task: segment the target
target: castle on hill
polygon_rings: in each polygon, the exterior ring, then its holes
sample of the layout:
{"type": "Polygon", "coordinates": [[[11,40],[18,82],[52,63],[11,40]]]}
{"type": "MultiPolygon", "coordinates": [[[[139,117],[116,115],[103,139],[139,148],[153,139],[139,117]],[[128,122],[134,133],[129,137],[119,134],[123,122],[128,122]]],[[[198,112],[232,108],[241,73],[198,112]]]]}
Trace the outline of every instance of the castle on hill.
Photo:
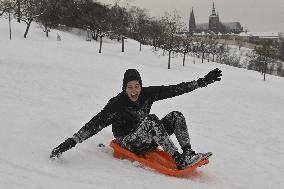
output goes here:
{"type": "Polygon", "coordinates": [[[194,14],[193,7],[190,14],[189,23],[189,33],[193,34],[194,33],[202,33],[202,32],[218,34],[220,33],[224,34],[225,33],[233,33],[238,34],[242,32],[243,32],[243,28],[240,23],[241,22],[226,22],[224,23],[220,21],[219,15],[216,11],[214,1],[213,3],[212,12],[210,16],[209,17],[209,22],[207,23],[196,23],[194,14]]]}

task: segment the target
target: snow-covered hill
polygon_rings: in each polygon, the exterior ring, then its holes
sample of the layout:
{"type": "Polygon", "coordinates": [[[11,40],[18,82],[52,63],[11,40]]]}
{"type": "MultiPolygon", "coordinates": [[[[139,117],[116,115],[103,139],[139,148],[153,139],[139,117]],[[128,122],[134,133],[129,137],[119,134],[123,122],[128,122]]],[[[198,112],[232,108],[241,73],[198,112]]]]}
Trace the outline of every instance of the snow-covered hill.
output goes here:
{"type": "Polygon", "coordinates": [[[283,188],[284,156],[283,148],[284,140],[283,116],[284,98],[284,79],[270,75],[265,83],[258,72],[235,68],[210,62],[193,64],[189,57],[184,68],[180,57],[172,60],[172,70],[167,70],[167,58],[153,53],[151,47],[143,46],[141,53],[138,42],[128,39],[126,43],[126,52],[121,54],[120,43],[109,41],[103,44],[103,54],[98,53],[99,44],[95,42],[86,42],[83,36],[77,36],[66,32],[52,31],[49,38],[45,37],[43,32],[37,25],[33,25],[27,39],[23,38],[25,26],[16,22],[12,24],[13,40],[9,40],[8,21],[0,18],[0,189],[21,188],[49,189],[80,188],[113,188],[135,188],[139,189],[154,188],[171,189],[175,188],[246,189],[270,189],[283,188]],[[173,99],[155,103],[151,112],[161,117],[174,110],[183,111],[188,124],[193,148],[201,152],[210,151],[214,153],[209,164],[198,169],[186,178],[169,177],[129,162],[113,159],[111,148],[97,148],[98,143],[108,144],[113,137],[110,126],[95,136],[65,153],[61,159],[54,161],[49,159],[50,150],[79,129],[104,107],[107,101],[121,91],[123,73],[128,68],[136,68],[140,71],[144,85],[166,85],[196,79],[217,66],[223,71],[222,81],[173,99]],[[62,42],[56,41],[57,32],[62,36],[62,42]]]}

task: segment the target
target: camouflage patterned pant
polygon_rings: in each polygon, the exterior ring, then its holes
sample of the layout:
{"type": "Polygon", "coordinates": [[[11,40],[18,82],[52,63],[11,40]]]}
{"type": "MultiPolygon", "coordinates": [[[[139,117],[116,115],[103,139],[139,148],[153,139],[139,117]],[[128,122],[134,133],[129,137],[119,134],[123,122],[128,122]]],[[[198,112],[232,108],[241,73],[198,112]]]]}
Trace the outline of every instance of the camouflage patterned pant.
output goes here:
{"type": "Polygon", "coordinates": [[[137,130],[123,138],[117,138],[117,139],[121,146],[137,154],[143,154],[148,151],[150,151],[160,146],[166,151],[172,155],[179,149],[175,146],[169,136],[175,134],[178,141],[181,147],[190,144],[190,140],[186,123],[185,119],[182,113],[175,111],[173,111],[160,120],[156,115],[150,114],[146,117],[143,120],[138,126],[137,130]]]}

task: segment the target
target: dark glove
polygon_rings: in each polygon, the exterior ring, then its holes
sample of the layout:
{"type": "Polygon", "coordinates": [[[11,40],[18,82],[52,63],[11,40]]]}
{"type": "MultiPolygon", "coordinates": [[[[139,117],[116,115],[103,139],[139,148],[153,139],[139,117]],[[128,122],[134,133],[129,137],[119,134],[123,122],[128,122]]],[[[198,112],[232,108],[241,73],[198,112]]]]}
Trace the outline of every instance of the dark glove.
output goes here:
{"type": "Polygon", "coordinates": [[[221,73],[222,71],[217,68],[211,71],[206,75],[205,74],[204,78],[199,78],[197,81],[197,82],[200,87],[204,87],[216,81],[220,81],[221,79],[222,73],[221,73]]]}
{"type": "Polygon", "coordinates": [[[66,140],[57,147],[53,149],[50,155],[50,158],[57,158],[64,152],[72,148],[73,146],[74,148],[76,144],[77,144],[75,140],[73,138],[69,138],[66,140]]]}

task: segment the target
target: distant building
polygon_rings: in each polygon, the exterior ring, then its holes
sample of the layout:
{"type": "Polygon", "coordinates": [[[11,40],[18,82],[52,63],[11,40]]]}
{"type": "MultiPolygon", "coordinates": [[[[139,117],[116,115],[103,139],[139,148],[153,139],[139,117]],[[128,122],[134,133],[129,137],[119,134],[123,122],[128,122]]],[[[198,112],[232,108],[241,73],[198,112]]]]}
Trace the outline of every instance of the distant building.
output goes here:
{"type": "Polygon", "coordinates": [[[283,39],[282,33],[280,32],[242,32],[244,33],[240,33],[239,37],[244,41],[255,44],[261,44],[261,42],[266,42],[270,44],[277,44],[281,42],[281,39],[283,39]]]}
{"type": "Polygon", "coordinates": [[[202,33],[200,32],[212,33],[212,32],[216,34],[221,33],[233,33],[238,34],[242,32],[243,31],[243,27],[241,26],[240,22],[230,22],[222,23],[220,20],[219,15],[216,11],[214,1],[213,3],[212,12],[210,16],[209,17],[209,22],[207,23],[196,23],[194,14],[193,9],[193,7],[190,14],[189,23],[189,33],[202,33]]]}
{"type": "Polygon", "coordinates": [[[196,31],[196,27],[195,18],[193,10],[193,7],[192,10],[190,14],[189,25],[189,33],[192,34],[196,31]]]}
{"type": "Polygon", "coordinates": [[[222,28],[220,27],[222,27],[219,19],[219,15],[217,14],[215,8],[214,3],[213,1],[213,6],[211,15],[209,17],[209,25],[208,23],[209,30],[215,32],[213,33],[218,33],[220,32],[222,28]]]}

